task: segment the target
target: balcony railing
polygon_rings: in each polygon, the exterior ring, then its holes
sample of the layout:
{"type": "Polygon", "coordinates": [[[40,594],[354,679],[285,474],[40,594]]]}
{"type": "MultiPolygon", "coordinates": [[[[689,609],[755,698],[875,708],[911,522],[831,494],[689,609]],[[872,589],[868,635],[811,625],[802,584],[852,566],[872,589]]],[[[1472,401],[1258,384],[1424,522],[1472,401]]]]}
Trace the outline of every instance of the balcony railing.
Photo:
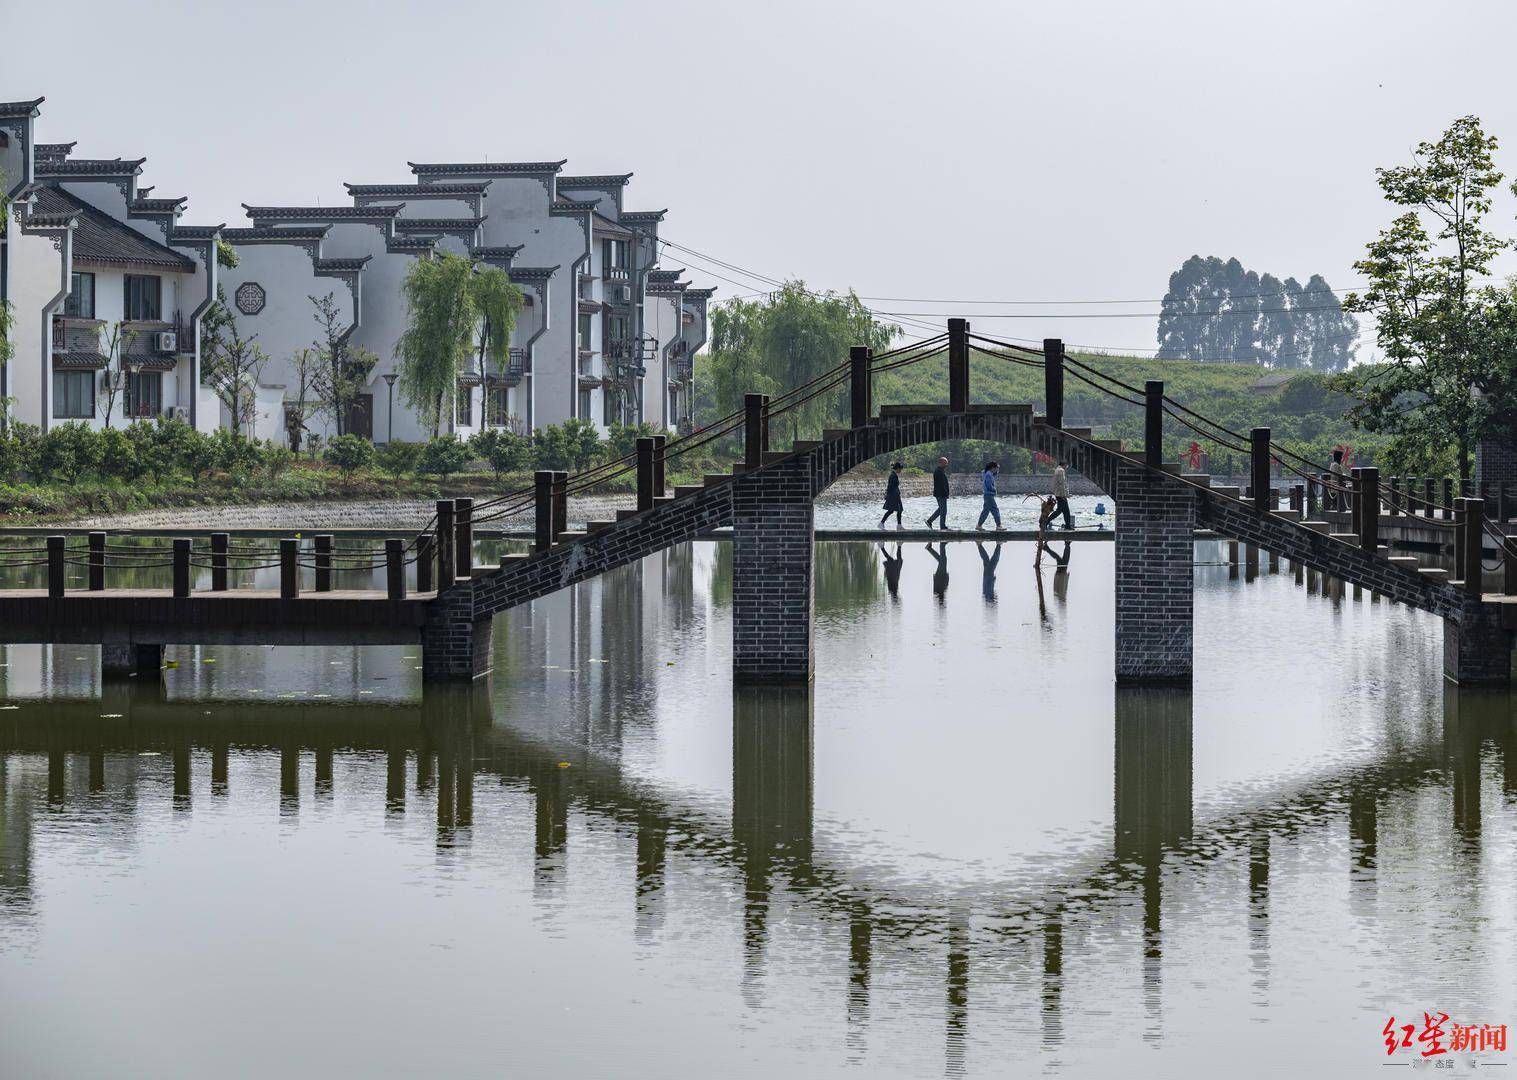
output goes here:
{"type": "Polygon", "coordinates": [[[625,283],[630,280],[628,271],[625,267],[615,266],[609,266],[604,269],[604,280],[611,282],[625,283]]]}

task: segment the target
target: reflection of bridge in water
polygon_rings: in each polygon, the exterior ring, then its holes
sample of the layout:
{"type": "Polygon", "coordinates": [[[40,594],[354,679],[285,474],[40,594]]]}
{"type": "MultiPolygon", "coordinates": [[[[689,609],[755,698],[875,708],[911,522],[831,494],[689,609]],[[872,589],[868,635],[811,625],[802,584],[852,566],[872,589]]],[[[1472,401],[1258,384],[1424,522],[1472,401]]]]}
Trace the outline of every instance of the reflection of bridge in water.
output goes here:
{"type": "Polygon", "coordinates": [[[1472,857],[1480,842],[1480,758],[1489,742],[1501,756],[1504,789],[1517,798],[1517,754],[1507,693],[1445,687],[1443,737],[1396,749],[1383,760],[1341,770],[1197,826],[1193,823],[1191,695],[1182,689],[1119,689],[1115,704],[1114,829],[1110,851],[1055,870],[1036,884],[929,899],[863,879],[818,857],[813,810],[812,698],[808,689],[753,687],[734,691],[730,824],[624,775],[618,766],[581,749],[567,755],[492,719],[485,688],[438,688],[413,706],[254,704],[222,702],[162,700],[157,687],[113,686],[100,701],[38,703],[0,715],[0,911],[31,908],[34,815],[99,797],[120,814],[134,812],[139,752],[160,751],[168,758],[175,809],[193,809],[192,770],[208,763],[210,799],[228,795],[232,752],[263,751],[280,756],[278,797],[285,812],[300,805],[304,755],[315,758],[311,797],[321,800],[334,794],[334,754],[379,751],[385,758],[384,811],[394,816],[410,812],[412,791],[434,800],[439,848],[457,847],[473,825],[476,777],[489,776],[528,789],[534,797],[534,886],[550,893],[564,882],[571,809],[636,834],[635,933],[650,940],[664,924],[665,867],[673,850],[739,873],[743,890],[744,994],[754,1003],[761,998],[774,890],[782,884],[824,916],[848,925],[847,1039],[860,1050],[866,1039],[874,974],[889,943],[936,942],[942,949],[949,1073],[962,1072],[974,972],[1031,957],[1040,989],[1042,1043],[1051,1049],[1062,1043],[1066,941],[1107,903],[1140,897],[1144,1007],[1155,1030],[1162,1029],[1165,887],[1170,872],[1247,854],[1249,940],[1256,982],[1268,983],[1271,842],[1348,819],[1351,903],[1374,896],[1380,808],[1387,796],[1450,779],[1454,829],[1472,857]],[[21,755],[46,756],[45,781],[14,770],[21,755]]]}

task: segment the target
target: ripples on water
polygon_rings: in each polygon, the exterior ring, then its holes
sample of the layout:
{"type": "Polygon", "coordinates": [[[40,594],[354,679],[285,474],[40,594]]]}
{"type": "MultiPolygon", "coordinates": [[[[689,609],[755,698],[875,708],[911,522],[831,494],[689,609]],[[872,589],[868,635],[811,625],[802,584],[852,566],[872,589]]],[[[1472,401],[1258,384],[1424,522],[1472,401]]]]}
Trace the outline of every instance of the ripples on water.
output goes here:
{"type": "Polygon", "coordinates": [[[501,618],[490,685],[421,692],[418,649],[171,649],[162,681],[101,685],[94,648],[9,646],[0,669],[0,1074],[20,1076],[976,1075],[1182,1076],[1373,1073],[1386,1059],[1380,1029],[1436,1009],[1463,1023],[1513,1022],[1513,845],[1517,763],[1508,697],[1443,685],[1438,620],[1283,571],[1231,578],[1216,544],[1199,543],[1194,692],[1112,688],[1112,545],[1094,541],[1034,573],[1030,544],[950,544],[943,560],[921,545],[819,544],[814,690],[734,690],[730,677],[730,548],[711,542],[682,547],[501,618]]]}

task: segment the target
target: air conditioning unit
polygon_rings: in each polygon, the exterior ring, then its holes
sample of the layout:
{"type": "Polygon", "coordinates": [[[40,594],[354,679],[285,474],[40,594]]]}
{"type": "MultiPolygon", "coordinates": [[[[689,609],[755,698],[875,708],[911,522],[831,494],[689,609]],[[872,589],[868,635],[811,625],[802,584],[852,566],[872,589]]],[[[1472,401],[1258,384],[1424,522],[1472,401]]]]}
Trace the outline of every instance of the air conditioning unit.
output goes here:
{"type": "Polygon", "coordinates": [[[632,301],[632,289],[630,285],[620,285],[613,288],[613,297],[616,302],[629,305],[632,301]]]}
{"type": "Polygon", "coordinates": [[[167,418],[171,420],[179,420],[188,421],[188,414],[186,408],[179,406],[168,406],[164,411],[167,418]]]}
{"type": "Polygon", "coordinates": [[[177,333],[173,331],[161,331],[153,334],[153,344],[155,352],[164,353],[177,353],[177,333]]]}

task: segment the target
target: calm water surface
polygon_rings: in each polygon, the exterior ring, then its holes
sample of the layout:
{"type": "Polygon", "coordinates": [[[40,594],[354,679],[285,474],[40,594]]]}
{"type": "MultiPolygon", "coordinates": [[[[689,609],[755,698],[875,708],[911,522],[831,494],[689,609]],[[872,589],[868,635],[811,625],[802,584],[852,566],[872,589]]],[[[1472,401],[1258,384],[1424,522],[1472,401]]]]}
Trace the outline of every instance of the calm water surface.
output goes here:
{"type": "Polygon", "coordinates": [[[1404,607],[1327,593],[1291,570],[1231,578],[1216,544],[1199,543],[1195,691],[1116,691],[1112,684],[1112,545],[1086,542],[1034,572],[1031,544],[933,546],[818,545],[816,681],[812,691],[735,690],[730,680],[730,547],[704,542],[675,550],[500,618],[489,686],[421,693],[419,650],[171,648],[162,680],[101,685],[95,648],[10,646],[0,662],[0,1077],[532,1076],[1153,1076],[1381,1075],[1386,1058],[1381,1029],[1434,1011],[1466,1024],[1514,1022],[1517,754],[1508,695],[1459,691],[1441,681],[1441,624],[1404,607]]]}

